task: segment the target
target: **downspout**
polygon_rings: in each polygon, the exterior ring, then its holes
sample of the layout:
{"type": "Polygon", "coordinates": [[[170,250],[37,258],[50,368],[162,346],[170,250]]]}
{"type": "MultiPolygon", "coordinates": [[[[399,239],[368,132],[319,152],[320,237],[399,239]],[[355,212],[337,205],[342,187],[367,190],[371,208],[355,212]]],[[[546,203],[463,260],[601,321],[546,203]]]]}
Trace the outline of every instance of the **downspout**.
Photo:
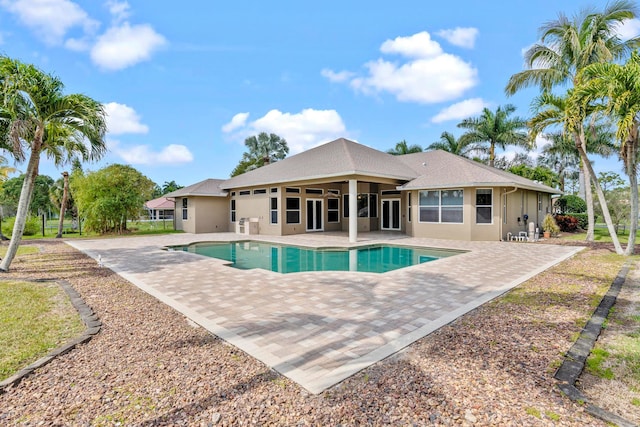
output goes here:
{"type": "MultiPolygon", "coordinates": [[[[506,204],[506,199],[507,195],[511,194],[517,191],[519,189],[516,187],[514,187],[513,190],[504,192],[503,194],[504,198],[503,203],[503,209],[506,204]]],[[[503,241],[503,226],[505,218],[501,218],[500,225],[500,241],[503,241]]],[[[502,213],[505,215],[508,213],[504,212],[502,213]]]]}

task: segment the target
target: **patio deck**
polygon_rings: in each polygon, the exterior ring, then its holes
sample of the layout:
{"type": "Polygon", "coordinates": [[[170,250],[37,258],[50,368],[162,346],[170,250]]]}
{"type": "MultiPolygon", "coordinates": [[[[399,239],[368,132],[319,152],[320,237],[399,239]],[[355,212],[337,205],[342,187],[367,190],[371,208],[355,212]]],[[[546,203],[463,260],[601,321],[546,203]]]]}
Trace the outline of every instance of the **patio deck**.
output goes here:
{"type": "MultiPolygon", "coordinates": [[[[66,241],[71,245],[96,259],[100,255],[104,265],[216,335],[293,380],[312,393],[319,393],[368,366],[387,357],[467,312],[516,286],[529,278],[577,253],[581,248],[553,245],[501,242],[475,242],[412,238],[396,233],[360,233],[357,245],[386,242],[463,250],[467,253],[382,274],[343,272],[316,272],[281,274],[263,270],[239,270],[225,266],[223,261],[183,252],[169,252],[161,249],[165,246],[207,241],[246,240],[246,236],[229,233],[177,234],[158,236],[66,241]]],[[[347,233],[318,233],[289,236],[250,236],[252,240],[268,241],[306,246],[349,246],[347,233]]]]}

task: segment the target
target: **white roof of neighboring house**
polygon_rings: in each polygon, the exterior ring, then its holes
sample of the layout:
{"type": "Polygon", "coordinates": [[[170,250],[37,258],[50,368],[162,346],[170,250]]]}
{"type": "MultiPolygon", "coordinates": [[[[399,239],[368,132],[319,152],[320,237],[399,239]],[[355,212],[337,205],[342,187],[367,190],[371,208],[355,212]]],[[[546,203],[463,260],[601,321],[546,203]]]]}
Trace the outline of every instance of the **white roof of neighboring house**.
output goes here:
{"type": "Polygon", "coordinates": [[[219,186],[226,180],[218,179],[207,179],[191,185],[177,190],[167,194],[163,197],[169,198],[195,196],[203,196],[226,197],[228,193],[219,186]]]}
{"type": "Polygon", "coordinates": [[[559,190],[550,187],[499,169],[491,167],[469,159],[439,150],[395,156],[346,139],[340,138],[301,153],[226,180],[221,184],[221,188],[228,189],[300,181],[314,179],[334,178],[355,175],[395,179],[399,181],[407,181],[398,188],[405,189],[418,189],[491,186],[510,186],[551,193],[559,193],[559,190]]]}

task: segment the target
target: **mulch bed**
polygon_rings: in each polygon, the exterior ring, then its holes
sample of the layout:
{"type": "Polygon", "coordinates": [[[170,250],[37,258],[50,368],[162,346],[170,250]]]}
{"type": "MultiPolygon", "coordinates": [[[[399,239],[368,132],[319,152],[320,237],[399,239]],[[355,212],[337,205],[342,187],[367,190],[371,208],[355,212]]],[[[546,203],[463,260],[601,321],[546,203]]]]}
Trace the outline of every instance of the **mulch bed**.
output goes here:
{"type": "Polygon", "coordinates": [[[596,259],[610,250],[593,248],[540,275],[516,289],[518,298],[530,298],[528,305],[518,304],[513,297],[502,298],[480,307],[389,358],[366,369],[321,394],[313,396],[293,382],[188,321],[182,315],[60,241],[27,242],[39,245],[43,252],[18,258],[5,278],[44,278],[68,280],[100,317],[104,329],[89,342],[60,357],[0,395],[0,425],[287,425],[529,425],[602,426],[606,424],[586,414],[581,406],[560,395],[552,375],[591,311],[591,302],[595,288],[603,283],[596,259]],[[568,281],[578,287],[568,300],[563,293],[563,284],[568,281]]]}

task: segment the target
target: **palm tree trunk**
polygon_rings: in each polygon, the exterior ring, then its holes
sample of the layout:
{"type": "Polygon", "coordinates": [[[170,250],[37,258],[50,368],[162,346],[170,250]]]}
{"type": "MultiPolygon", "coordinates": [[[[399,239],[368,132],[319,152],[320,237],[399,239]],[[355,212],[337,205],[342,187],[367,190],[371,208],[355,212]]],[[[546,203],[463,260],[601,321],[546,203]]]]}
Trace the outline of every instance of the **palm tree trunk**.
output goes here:
{"type": "Polygon", "coordinates": [[[574,132],[574,136],[576,143],[576,147],[580,155],[581,160],[586,167],[587,179],[589,176],[594,185],[598,199],[602,208],[604,218],[617,254],[622,255],[624,252],[620,244],[612,222],[607,203],[603,192],[594,172],[585,150],[584,143],[584,130],[580,129],[580,134],[574,132]]]}
{"type": "Polygon", "coordinates": [[[588,242],[594,242],[595,217],[594,202],[593,198],[593,194],[591,186],[591,178],[593,178],[585,164],[590,163],[588,159],[586,160],[581,160],[582,165],[582,171],[584,179],[584,198],[586,203],[587,209],[588,222],[587,235],[585,240],[588,242]]]}
{"type": "Polygon", "coordinates": [[[63,195],[61,203],[59,223],[58,226],[58,230],[56,238],[62,238],[64,222],[64,218],[66,206],[68,200],[69,186],[69,175],[66,171],[62,173],[64,182],[63,189],[63,195]]]}
{"type": "Polygon", "coordinates": [[[491,142],[490,145],[489,164],[489,166],[494,167],[495,159],[495,143],[491,142]]]}
{"type": "Polygon", "coordinates": [[[36,178],[38,175],[38,169],[41,144],[41,137],[39,141],[34,141],[33,147],[30,155],[20,196],[12,236],[5,256],[0,264],[0,272],[8,272],[10,265],[18,250],[23,234],[26,221],[29,211],[29,207],[32,197],[36,178]]]}
{"type": "MultiPolygon", "coordinates": [[[[630,223],[628,243],[626,248],[624,254],[628,256],[633,255],[635,247],[635,243],[638,220],[639,209],[638,204],[638,188],[636,164],[637,146],[638,141],[636,136],[632,136],[626,143],[626,156],[625,160],[626,166],[626,171],[629,177],[630,191],[630,223]]],[[[631,135],[637,135],[638,130],[634,125],[631,135]]]]}

